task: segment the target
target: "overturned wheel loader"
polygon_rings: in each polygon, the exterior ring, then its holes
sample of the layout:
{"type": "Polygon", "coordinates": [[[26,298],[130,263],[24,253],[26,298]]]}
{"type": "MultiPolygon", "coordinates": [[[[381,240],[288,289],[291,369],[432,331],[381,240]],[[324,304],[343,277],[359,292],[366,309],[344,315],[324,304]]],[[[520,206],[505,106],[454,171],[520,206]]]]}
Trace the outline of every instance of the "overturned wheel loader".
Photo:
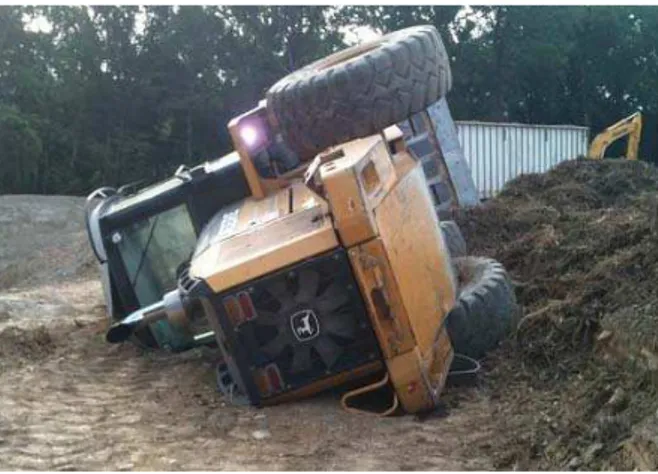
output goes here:
{"type": "Polygon", "coordinates": [[[392,396],[380,413],[388,415],[400,407],[411,413],[435,407],[456,353],[479,357],[498,342],[511,327],[516,310],[513,289],[502,266],[491,260],[465,257],[465,243],[454,223],[442,224],[438,217],[452,207],[475,204],[477,196],[465,162],[448,147],[451,131],[445,132],[447,103],[443,99],[452,85],[449,64],[441,39],[433,27],[422,26],[403,30],[328,57],[297,71],[274,85],[256,108],[228,123],[236,151],[223,159],[191,169],[180,168],[172,179],[133,194],[104,189],[89,195],[88,232],[103,269],[106,296],[114,322],[106,335],[109,343],[127,340],[180,350],[199,344],[216,344],[222,353],[218,383],[227,394],[257,406],[297,399],[349,381],[358,388],[347,393],[343,400],[386,388],[392,396]]]}

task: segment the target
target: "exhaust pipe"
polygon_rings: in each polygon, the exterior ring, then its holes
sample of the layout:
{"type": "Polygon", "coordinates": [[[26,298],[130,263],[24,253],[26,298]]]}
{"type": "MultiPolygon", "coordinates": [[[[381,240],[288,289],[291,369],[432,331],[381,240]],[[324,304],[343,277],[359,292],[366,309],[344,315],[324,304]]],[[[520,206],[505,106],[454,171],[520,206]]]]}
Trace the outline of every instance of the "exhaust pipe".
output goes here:
{"type": "Polygon", "coordinates": [[[125,318],[111,325],[106,334],[106,341],[110,343],[119,343],[128,340],[135,331],[144,326],[157,321],[166,319],[177,325],[187,326],[189,322],[186,313],[184,304],[177,290],[174,290],[164,295],[163,299],[153,304],[138,310],[132,313],[125,318]]]}
{"type": "Polygon", "coordinates": [[[132,313],[124,319],[113,324],[106,333],[106,340],[110,343],[119,343],[128,340],[133,333],[142,326],[160,320],[167,318],[163,300],[141,309],[132,313]]]}

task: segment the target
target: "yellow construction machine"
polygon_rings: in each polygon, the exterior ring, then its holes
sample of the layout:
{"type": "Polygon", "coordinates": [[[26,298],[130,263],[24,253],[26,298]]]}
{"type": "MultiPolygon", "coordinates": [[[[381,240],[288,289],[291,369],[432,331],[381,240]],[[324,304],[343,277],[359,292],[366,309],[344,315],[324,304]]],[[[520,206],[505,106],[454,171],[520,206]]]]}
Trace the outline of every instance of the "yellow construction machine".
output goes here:
{"type": "Polygon", "coordinates": [[[642,117],[640,111],[629,116],[610,126],[596,136],[591,142],[588,154],[589,159],[604,159],[607,148],[614,142],[628,135],[627,149],[625,158],[631,160],[637,160],[642,126],[642,117]]]}
{"type": "MultiPolygon", "coordinates": [[[[200,230],[190,260],[179,268],[177,285],[158,302],[139,307],[164,286],[147,286],[171,255],[185,255],[175,233],[186,226],[185,212],[170,216],[162,212],[140,223],[128,214],[129,198],[109,201],[98,231],[103,253],[118,270],[110,274],[118,290],[133,287],[140,301],[125,300],[136,310],[111,326],[107,336],[108,342],[122,342],[147,326],[165,322],[178,333],[193,332],[193,340],[214,340],[222,355],[217,384],[230,398],[261,406],[288,401],[348,382],[358,385],[342,397],[347,408],[358,396],[387,389],[387,402],[377,413],[390,415],[400,407],[411,413],[435,408],[456,353],[476,358],[497,344],[514,323],[515,303],[513,288],[502,265],[489,259],[451,255],[419,157],[430,142],[416,142],[417,153],[407,146],[402,129],[395,125],[418,113],[430,124],[426,108],[442,99],[452,86],[449,60],[436,28],[420,25],[335,54],[293,73],[274,85],[256,108],[232,120],[228,126],[236,150],[216,164],[181,172],[169,182],[141,191],[132,200],[147,201],[186,184],[204,190],[183,199],[168,197],[180,209],[191,206],[195,215],[221,201],[222,205],[200,230]],[[232,178],[218,186],[214,178],[195,184],[195,175],[206,176],[230,166],[232,178]],[[245,194],[230,200],[214,193],[238,184],[245,194]]],[[[159,210],[165,209],[165,198],[158,199],[159,210]]],[[[420,119],[414,126],[418,132],[423,126],[420,119]]]]}

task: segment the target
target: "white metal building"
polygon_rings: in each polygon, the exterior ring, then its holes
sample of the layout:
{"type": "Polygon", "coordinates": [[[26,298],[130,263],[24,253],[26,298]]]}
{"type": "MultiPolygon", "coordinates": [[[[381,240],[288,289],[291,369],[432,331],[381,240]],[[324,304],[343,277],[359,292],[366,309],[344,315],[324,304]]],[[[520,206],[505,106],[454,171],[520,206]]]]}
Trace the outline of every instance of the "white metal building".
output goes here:
{"type": "Polygon", "coordinates": [[[475,184],[479,190],[480,198],[490,198],[503,188],[506,182],[521,174],[546,171],[560,162],[573,159],[580,155],[586,155],[589,141],[589,131],[588,127],[565,125],[536,125],[512,123],[501,123],[469,121],[456,121],[457,130],[464,154],[469,163],[475,184]]]}

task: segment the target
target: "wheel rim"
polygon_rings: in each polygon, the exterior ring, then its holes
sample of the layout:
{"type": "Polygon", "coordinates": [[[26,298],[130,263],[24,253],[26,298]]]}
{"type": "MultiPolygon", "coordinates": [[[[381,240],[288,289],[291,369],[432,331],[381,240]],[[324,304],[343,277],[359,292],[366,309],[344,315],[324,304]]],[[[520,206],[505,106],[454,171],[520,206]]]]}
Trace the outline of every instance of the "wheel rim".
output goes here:
{"type": "Polygon", "coordinates": [[[356,59],[367,53],[379,48],[381,45],[381,41],[372,41],[337,52],[309,66],[316,71],[326,71],[340,65],[347,63],[356,59]]]}

